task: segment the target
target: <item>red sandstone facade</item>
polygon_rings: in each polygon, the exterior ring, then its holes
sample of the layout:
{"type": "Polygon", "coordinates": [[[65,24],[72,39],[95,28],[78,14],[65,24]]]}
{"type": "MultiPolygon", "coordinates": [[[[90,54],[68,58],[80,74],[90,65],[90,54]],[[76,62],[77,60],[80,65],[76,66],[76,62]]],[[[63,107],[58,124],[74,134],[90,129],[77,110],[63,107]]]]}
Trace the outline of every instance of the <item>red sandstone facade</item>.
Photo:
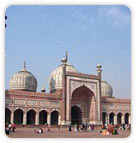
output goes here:
{"type": "Polygon", "coordinates": [[[18,124],[26,125],[31,124],[37,125],[42,124],[48,124],[55,125],[53,124],[67,125],[70,123],[74,124],[76,123],[85,122],[94,123],[95,125],[108,124],[110,123],[115,124],[131,124],[131,101],[128,99],[118,99],[111,97],[102,97],[101,92],[101,69],[98,68],[98,75],[93,75],[78,73],[70,72],[66,72],[64,65],[63,70],[63,88],[56,90],[51,90],[50,93],[40,92],[33,92],[21,90],[6,90],[5,94],[6,98],[5,107],[6,105],[6,117],[5,121],[8,123],[10,122],[14,122],[18,124]]]}

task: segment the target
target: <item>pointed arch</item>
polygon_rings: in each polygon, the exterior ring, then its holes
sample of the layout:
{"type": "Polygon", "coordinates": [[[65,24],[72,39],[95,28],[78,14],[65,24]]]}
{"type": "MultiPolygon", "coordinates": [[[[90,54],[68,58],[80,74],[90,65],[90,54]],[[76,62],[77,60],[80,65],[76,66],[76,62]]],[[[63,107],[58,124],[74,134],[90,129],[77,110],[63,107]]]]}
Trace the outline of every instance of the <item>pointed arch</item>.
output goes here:
{"type": "Polygon", "coordinates": [[[14,111],[14,123],[18,124],[22,124],[23,122],[23,110],[19,109],[18,109],[14,111]]]}
{"type": "Polygon", "coordinates": [[[51,113],[51,125],[58,125],[59,119],[58,120],[59,116],[59,112],[55,110],[51,113]]]}
{"type": "Polygon", "coordinates": [[[27,114],[27,124],[29,125],[33,124],[31,125],[35,124],[35,120],[36,114],[35,110],[32,109],[28,111],[27,114]]]}
{"type": "Polygon", "coordinates": [[[120,111],[117,115],[117,124],[121,125],[122,123],[122,117],[123,115],[120,111]]]}
{"type": "Polygon", "coordinates": [[[80,108],[81,107],[79,107],[75,105],[71,107],[71,123],[74,124],[80,124],[82,121],[82,112],[80,108]]]}
{"type": "Polygon", "coordinates": [[[94,93],[87,87],[84,85],[83,85],[79,87],[74,90],[72,94],[72,99],[82,99],[80,98],[87,100],[91,99],[93,95],[94,98],[94,93]]]}
{"type": "Polygon", "coordinates": [[[129,119],[130,115],[127,111],[127,113],[125,113],[125,124],[129,124],[130,123],[129,119]]]}
{"type": "Polygon", "coordinates": [[[103,125],[107,124],[107,122],[108,114],[106,112],[102,112],[102,121],[103,125]]]}
{"type": "Polygon", "coordinates": [[[112,112],[109,114],[109,122],[110,124],[114,124],[115,114],[116,113],[112,112]]]}
{"type": "Polygon", "coordinates": [[[45,125],[47,122],[47,118],[48,112],[44,110],[41,110],[39,113],[39,124],[41,125],[45,125]]]}

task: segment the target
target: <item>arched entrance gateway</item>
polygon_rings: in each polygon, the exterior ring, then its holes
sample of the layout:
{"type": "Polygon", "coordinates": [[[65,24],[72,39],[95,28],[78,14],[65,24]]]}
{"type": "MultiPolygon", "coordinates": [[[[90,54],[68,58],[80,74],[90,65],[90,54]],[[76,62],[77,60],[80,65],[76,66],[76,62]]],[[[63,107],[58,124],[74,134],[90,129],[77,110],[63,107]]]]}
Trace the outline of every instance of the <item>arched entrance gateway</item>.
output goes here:
{"type": "Polygon", "coordinates": [[[84,85],[74,90],[72,95],[71,106],[71,123],[74,124],[78,124],[82,122],[91,122],[95,120],[95,104],[94,102],[92,104],[92,101],[94,101],[94,97],[94,95],[92,91],[84,85]]]}
{"type": "Polygon", "coordinates": [[[77,106],[73,106],[71,109],[71,123],[74,124],[80,124],[82,121],[82,114],[81,109],[77,106]]]}
{"type": "Polygon", "coordinates": [[[14,113],[14,123],[18,124],[22,124],[23,122],[23,111],[21,109],[17,109],[14,113]]]}

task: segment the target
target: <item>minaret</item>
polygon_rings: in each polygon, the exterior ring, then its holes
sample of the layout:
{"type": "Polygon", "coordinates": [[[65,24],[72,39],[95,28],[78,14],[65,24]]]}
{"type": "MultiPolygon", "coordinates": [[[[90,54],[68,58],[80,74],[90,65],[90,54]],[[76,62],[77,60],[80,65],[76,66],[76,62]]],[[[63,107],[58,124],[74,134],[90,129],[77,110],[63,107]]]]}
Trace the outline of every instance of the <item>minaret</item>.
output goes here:
{"type": "Polygon", "coordinates": [[[101,100],[102,102],[101,95],[101,78],[102,66],[100,64],[97,64],[96,68],[97,66],[97,71],[99,79],[99,93],[100,107],[100,116],[98,117],[98,121],[99,121],[101,125],[102,123],[102,105],[101,100]]]}
{"type": "Polygon", "coordinates": [[[68,53],[66,49],[66,63],[68,60],[68,53]]]}
{"type": "Polygon", "coordinates": [[[99,77],[101,78],[102,66],[99,64],[97,64],[96,68],[97,66],[97,72],[99,77]]]}
{"type": "Polygon", "coordinates": [[[62,94],[62,107],[61,114],[62,118],[61,119],[61,123],[62,125],[66,125],[67,124],[66,121],[66,107],[67,109],[66,104],[66,98],[67,100],[66,95],[67,97],[66,92],[66,68],[68,57],[67,50],[66,53],[65,57],[61,60],[62,64],[62,73],[63,71],[62,78],[62,83],[63,87],[62,94]]]}

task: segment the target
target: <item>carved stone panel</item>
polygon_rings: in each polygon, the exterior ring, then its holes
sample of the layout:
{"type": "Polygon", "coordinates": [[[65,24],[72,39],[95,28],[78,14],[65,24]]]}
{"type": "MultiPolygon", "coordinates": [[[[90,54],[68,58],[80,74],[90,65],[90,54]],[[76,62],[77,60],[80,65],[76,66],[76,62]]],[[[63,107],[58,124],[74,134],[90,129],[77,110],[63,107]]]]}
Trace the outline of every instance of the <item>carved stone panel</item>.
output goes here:
{"type": "Polygon", "coordinates": [[[39,101],[33,100],[28,100],[27,105],[35,105],[33,106],[37,105],[37,102],[39,101]]]}
{"type": "Polygon", "coordinates": [[[47,101],[40,101],[40,106],[44,106],[55,107],[60,107],[60,102],[56,101],[49,101],[51,102],[47,101]]]}
{"type": "Polygon", "coordinates": [[[9,98],[6,98],[5,100],[5,104],[13,104],[13,99],[9,98]]]}
{"type": "Polygon", "coordinates": [[[130,111],[128,110],[130,110],[130,106],[124,106],[124,110],[130,111]]]}
{"type": "Polygon", "coordinates": [[[14,104],[15,102],[15,106],[16,104],[19,105],[25,105],[25,100],[21,99],[15,99],[14,104]]]}

